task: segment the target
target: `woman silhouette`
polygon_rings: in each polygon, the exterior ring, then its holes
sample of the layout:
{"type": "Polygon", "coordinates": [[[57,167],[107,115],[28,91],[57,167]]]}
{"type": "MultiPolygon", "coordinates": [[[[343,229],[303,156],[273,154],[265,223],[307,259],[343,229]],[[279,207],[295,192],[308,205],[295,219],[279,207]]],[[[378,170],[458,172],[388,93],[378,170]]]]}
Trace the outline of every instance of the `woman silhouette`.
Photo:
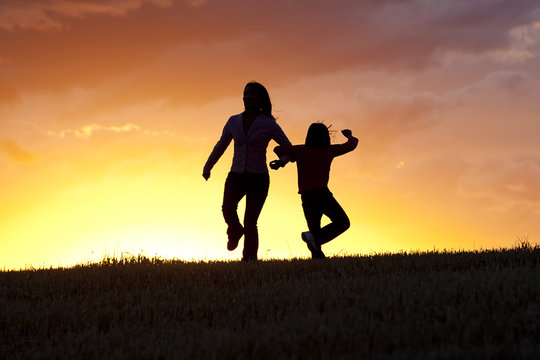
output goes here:
{"type": "MultiPolygon", "coordinates": [[[[228,226],[227,232],[228,238],[227,249],[231,251],[237,248],[240,238],[244,235],[243,261],[257,260],[258,238],[257,221],[267,196],[269,187],[269,176],[266,161],[266,150],[270,140],[274,140],[280,145],[292,145],[272,114],[272,106],[268,92],[264,86],[256,82],[249,82],[245,87],[243,92],[244,112],[230,117],[223,129],[222,135],[210,155],[203,169],[203,177],[208,180],[211,170],[227,148],[231,141],[234,140],[234,152],[232,166],[225,183],[222,210],[225,222],[228,226]],[[240,222],[237,212],[238,203],[246,195],[246,205],[243,226],[240,222]]],[[[288,156],[280,158],[283,162],[288,162],[288,156]]]]}

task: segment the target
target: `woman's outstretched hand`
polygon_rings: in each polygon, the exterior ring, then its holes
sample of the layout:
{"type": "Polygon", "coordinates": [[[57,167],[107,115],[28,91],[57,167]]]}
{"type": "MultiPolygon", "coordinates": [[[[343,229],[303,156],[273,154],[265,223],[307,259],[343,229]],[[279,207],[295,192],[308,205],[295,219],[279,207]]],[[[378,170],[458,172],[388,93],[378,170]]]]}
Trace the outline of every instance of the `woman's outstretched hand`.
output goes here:
{"type": "Polygon", "coordinates": [[[274,160],[269,163],[271,169],[276,170],[280,168],[285,166],[285,163],[281,160],[274,160]]]}
{"type": "Polygon", "coordinates": [[[203,172],[202,177],[203,175],[203,178],[207,181],[210,177],[210,172],[203,172]]]}
{"type": "Polygon", "coordinates": [[[349,129],[344,129],[341,131],[344,136],[348,138],[351,136],[352,136],[352,131],[349,129]]]}

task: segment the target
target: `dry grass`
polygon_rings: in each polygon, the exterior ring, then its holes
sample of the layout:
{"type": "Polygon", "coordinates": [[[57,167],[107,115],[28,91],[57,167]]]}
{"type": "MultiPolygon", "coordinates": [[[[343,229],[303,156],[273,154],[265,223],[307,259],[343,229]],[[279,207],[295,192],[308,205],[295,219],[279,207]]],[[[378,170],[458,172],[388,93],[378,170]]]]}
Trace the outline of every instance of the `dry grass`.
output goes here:
{"type": "Polygon", "coordinates": [[[277,260],[254,263],[222,262],[193,263],[136,257],[121,260],[105,259],[102,263],[65,269],[0,272],[0,359],[33,358],[113,358],[117,359],[156,358],[206,358],[233,359],[286,358],[297,359],[361,358],[402,359],[511,358],[540,359],[540,272],[539,267],[540,247],[523,244],[517,248],[475,252],[433,252],[332,258],[324,261],[294,260],[277,260]]]}

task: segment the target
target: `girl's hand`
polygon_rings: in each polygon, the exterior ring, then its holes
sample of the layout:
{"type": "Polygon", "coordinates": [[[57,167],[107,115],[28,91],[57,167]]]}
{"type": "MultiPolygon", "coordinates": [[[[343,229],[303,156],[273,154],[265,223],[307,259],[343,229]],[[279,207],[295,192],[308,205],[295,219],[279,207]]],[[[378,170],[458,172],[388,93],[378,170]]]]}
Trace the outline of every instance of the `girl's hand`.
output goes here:
{"type": "Polygon", "coordinates": [[[203,172],[203,174],[202,174],[204,179],[207,181],[210,177],[210,172],[203,172]]]}
{"type": "Polygon", "coordinates": [[[348,138],[351,136],[352,136],[352,131],[349,129],[343,129],[342,132],[343,135],[348,138]]]}

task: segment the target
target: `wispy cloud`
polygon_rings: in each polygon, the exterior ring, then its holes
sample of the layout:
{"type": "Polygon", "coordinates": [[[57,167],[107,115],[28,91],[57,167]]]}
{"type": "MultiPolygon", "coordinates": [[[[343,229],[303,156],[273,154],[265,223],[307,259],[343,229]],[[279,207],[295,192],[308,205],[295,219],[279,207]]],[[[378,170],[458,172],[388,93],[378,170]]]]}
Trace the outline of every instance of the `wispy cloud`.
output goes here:
{"type": "Polygon", "coordinates": [[[491,199],[493,203],[500,202],[508,203],[514,205],[519,203],[540,205],[540,158],[532,156],[521,156],[511,158],[507,161],[502,161],[498,158],[494,158],[488,159],[471,167],[464,175],[460,182],[460,192],[466,196],[470,196],[485,197],[491,199]]]}
{"type": "Polygon", "coordinates": [[[10,158],[15,161],[20,162],[31,162],[37,159],[37,156],[31,152],[23,148],[15,141],[11,139],[7,138],[2,138],[0,141],[0,152],[6,154],[10,158]]]}
{"type": "Polygon", "coordinates": [[[540,28],[535,23],[519,26],[509,30],[507,34],[507,42],[487,48],[482,51],[465,51],[460,49],[444,48],[442,47],[435,52],[435,58],[441,61],[446,62],[464,61],[471,62],[491,61],[496,63],[505,64],[520,64],[537,57],[536,51],[540,41],[540,28]]]}
{"type": "MultiPolygon", "coordinates": [[[[124,16],[130,11],[137,10],[146,3],[164,7],[172,5],[173,0],[131,0],[109,1],[86,1],[76,2],[64,0],[54,0],[45,2],[41,1],[20,1],[6,0],[0,6],[0,29],[12,30],[19,29],[30,29],[43,31],[50,30],[59,30],[65,27],[64,23],[59,19],[59,15],[69,17],[78,18],[93,14],[103,14],[115,16],[124,16]]],[[[200,2],[195,0],[195,5],[200,2]]]]}
{"type": "Polygon", "coordinates": [[[72,137],[79,138],[88,138],[98,132],[119,133],[126,133],[135,132],[153,136],[168,134],[168,131],[152,131],[144,129],[137,125],[128,123],[120,126],[105,126],[97,124],[91,124],[72,129],[67,129],[55,131],[53,130],[39,130],[46,135],[64,138],[72,137]]]}

